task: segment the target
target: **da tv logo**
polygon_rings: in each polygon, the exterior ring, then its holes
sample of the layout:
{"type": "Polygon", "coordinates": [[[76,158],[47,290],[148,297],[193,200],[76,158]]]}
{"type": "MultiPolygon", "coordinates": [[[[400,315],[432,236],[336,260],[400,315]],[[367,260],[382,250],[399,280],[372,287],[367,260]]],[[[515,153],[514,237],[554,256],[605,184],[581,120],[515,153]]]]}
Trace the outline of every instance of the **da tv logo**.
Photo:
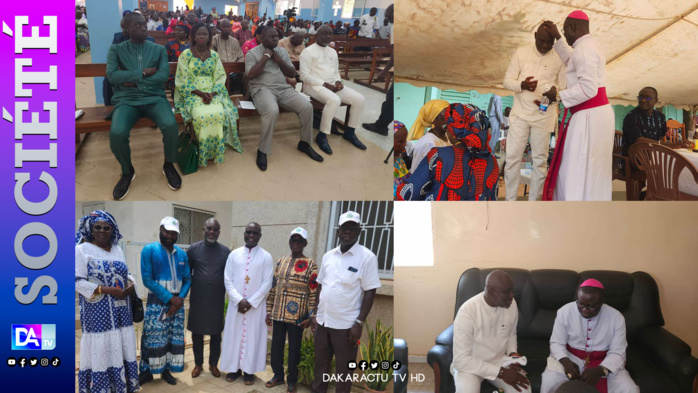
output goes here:
{"type": "Polygon", "coordinates": [[[51,350],[55,348],[56,344],[56,333],[55,324],[12,324],[12,350],[51,350]]]}

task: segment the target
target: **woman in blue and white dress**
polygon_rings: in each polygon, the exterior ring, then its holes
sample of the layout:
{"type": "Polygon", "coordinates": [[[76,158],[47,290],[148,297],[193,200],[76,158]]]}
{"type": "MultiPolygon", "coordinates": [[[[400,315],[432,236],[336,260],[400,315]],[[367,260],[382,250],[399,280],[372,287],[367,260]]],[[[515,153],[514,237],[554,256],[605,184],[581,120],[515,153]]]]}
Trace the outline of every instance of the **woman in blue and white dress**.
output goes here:
{"type": "Polygon", "coordinates": [[[134,279],[128,272],[123,251],[116,245],[121,237],[115,220],[108,212],[98,210],[82,218],[79,223],[76,238],[76,290],[79,294],[81,326],[82,330],[78,384],[80,393],[128,393],[140,390],[136,352],[136,339],[129,296],[135,292],[134,279]]]}

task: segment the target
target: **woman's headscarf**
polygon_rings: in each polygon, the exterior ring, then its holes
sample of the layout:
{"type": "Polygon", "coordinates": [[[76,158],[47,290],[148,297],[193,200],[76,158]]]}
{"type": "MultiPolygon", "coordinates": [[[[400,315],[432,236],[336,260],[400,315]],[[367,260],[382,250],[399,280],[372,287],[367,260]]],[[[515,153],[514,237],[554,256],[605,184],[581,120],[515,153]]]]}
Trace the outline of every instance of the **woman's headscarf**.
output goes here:
{"type": "Polygon", "coordinates": [[[395,120],[392,124],[393,124],[393,134],[397,133],[398,132],[400,128],[405,127],[405,125],[401,122],[395,120]]]}
{"type": "Polygon", "coordinates": [[[187,37],[190,33],[190,28],[189,24],[183,21],[178,21],[175,26],[175,27],[179,27],[185,30],[187,35],[187,37]]]}
{"type": "Polygon", "coordinates": [[[423,105],[420,109],[419,114],[409,131],[407,140],[417,140],[425,134],[426,128],[432,126],[435,119],[443,110],[449,106],[448,102],[444,100],[430,100],[423,105]]]}
{"type": "Polygon", "coordinates": [[[75,239],[75,244],[77,245],[85,241],[92,241],[94,237],[92,232],[92,228],[95,222],[102,220],[106,221],[112,228],[112,234],[110,239],[110,243],[116,245],[122,237],[119,231],[117,223],[111,214],[102,210],[97,210],[81,218],[78,225],[78,228],[75,239]]]}
{"type": "Polygon", "coordinates": [[[486,113],[473,105],[453,104],[448,107],[445,112],[446,120],[446,131],[466,145],[477,150],[481,150],[488,149],[489,131],[490,125],[486,113]]]}

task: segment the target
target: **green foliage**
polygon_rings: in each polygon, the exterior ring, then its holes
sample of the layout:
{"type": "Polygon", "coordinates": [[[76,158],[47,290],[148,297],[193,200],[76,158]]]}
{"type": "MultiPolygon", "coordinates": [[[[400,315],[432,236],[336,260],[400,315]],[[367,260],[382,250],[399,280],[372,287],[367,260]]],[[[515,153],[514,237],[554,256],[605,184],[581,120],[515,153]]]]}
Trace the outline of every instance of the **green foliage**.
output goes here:
{"type": "MultiPolygon", "coordinates": [[[[375,329],[371,329],[368,319],[366,325],[368,328],[368,342],[362,342],[360,345],[360,351],[362,359],[368,362],[375,361],[380,362],[387,361],[391,363],[394,359],[394,342],[393,325],[387,327],[383,325],[379,318],[375,324],[375,329]]],[[[365,385],[370,389],[377,391],[386,391],[388,384],[392,381],[393,369],[384,370],[380,367],[376,370],[367,369],[365,372],[368,380],[365,385]],[[368,377],[372,374],[376,375],[372,377],[368,377]]]]}
{"type": "MultiPolygon", "coordinates": [[[[311,386],[314,379],[315,372],[314,365],[315,358],[314,339],[312,335],[305,334],[301,343],[301,350],[300,361],[298,367],[298,383],[308,385],[306,386],[311,386]]],[[[288,360],[288,346],[286,344],[284,354],[284,364],[287,368],[288,360]]],[[[335,362],[333,358],[330,368],[332,373],[334,373],[335,367],[335,362]]]]}

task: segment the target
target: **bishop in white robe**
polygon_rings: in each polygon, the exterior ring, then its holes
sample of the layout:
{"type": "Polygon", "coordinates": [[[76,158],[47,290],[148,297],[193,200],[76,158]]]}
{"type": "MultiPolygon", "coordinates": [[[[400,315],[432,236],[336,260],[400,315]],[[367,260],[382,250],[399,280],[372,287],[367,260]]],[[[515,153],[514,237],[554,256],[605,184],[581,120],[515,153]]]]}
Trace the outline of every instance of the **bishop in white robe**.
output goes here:
{"type": "MultiPolygon", "coordinates": [[[[265,370],[266,366],[267,340],[267,327],[265,323],[266,313],[266,298],[272,286],[274,265],[271,255],[256,244],[261,236],[261,228],[257,225],[249,224],[245,232],[246,246],[235,249],[230,254],[226,262],[224,277],[226,291],[229,300],[222,340],[222,352],[220,369],[232,373],[238,373],[240,370],[246,374],[245,382],[251,384],[252,379],[247,378],[253,374],[265,370]],[[245,300],[250,305],[239,310],[239,305],[245,300]],[[257,241],[250,243],[247,238],[257,236],[257,241]]],[[[231,380],[230,373],[226,379],[231,380]]]]}
{"type": "MultiPolygon", "coordinates": [[[[550,340],[550,356],[545,370],[542,376],[541,393],[554,393],[560,385],[575,377],[568,372],[559,360],[566,358],[572,361],[578,368],[580,376],[587,369],[598,367],[604,368],[604,374],[599,382],[603,386],[595,385],[600,392],[616,393],[639,393],[639,389],[634,383],[625,369],[627,343],[626,338],[626,327],[623,315],[611,306],[601,303],[598,307],[598,313],[591,318],[587,317],[593,315],[593,311],[583,311],[589,313],[586,318],[582,313],[583,308],[579,304],[583,300],[579,300],[566,304],[558,310],[550,340]]],[[[592,279],[582,283],[582,287],[591,283],[601,284],[592,279]]]]}
{"type": "Polygon", "coordinates": [[[581,201],[611,200],[612,192],[612,155],[615,124],[613,110],[606,97],[606,59],[602,49],[598,43],[588,32],[589,18],[581,11],[574,11],[565,21],[563,32],[567,41],[560,39],[560,34],[551,22],[545,22],[544,27],[548,25],[552,35],[558,38],[553,47],[567,68],[566,78],[568,88],[559,92],[559,100],[573,113],[566,130],[560,133],[555,153],[544,191],[544,200],[581,201]]]}

